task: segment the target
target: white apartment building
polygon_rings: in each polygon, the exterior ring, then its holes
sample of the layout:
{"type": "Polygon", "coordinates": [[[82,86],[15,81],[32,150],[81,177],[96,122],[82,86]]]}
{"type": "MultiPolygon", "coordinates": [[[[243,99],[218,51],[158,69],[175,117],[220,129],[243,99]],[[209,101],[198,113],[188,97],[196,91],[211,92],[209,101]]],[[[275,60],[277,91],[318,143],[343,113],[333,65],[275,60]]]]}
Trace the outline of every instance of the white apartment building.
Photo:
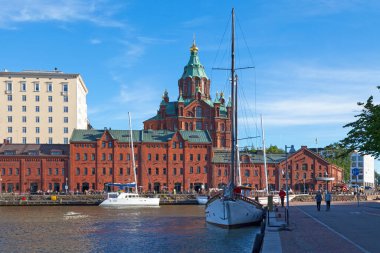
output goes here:
{"type": "Polygon", "coordinates": [[[351,162],[350,179],[352,183],[352,184],[356,184],[357,181],[359,186],[369,186],[374,187],[375,185],[375,179],[374,175],[375,167],[375,162],[373,157],[369,155],[362,155],[356,152],[352,152],[350,156],[351,156],[351,162]],[[359,169],[359,173],[358,177],[352,174],[352,170],[353,168],[357,168],[359,169]]]}
{"type": "Polygon", "coordinates": [[[11,72],[5,70],[0,72],[0,140],[6,139],[13,143],[60,144],[68,144],[73,128],[82,129],[87,129],[88,124],[86,96],[88,92],[87,88],[83,80],[79,74],[66,74],[58,70],[50,71],[33,71],[11,72]]]}

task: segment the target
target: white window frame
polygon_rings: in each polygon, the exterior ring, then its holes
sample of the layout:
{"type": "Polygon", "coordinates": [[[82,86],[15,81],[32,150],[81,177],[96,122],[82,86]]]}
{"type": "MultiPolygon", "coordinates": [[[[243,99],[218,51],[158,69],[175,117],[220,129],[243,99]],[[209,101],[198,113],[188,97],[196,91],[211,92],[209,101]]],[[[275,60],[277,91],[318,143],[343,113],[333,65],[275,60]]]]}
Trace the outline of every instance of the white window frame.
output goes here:
{"type": "Polygon", "coordinates": [[[24,81],[20,83],[20,91],[22,92],[26,92],[27,90],[27,85],[25,81],[24,81]]]}
{"type": "Polygon", "coordinates": [[[34,82],[34,90],[35,92],[39,92],[40,90],[40,86],[39,82],[34,82]]]}
{"type": "Polygon", "coordinates": [[[51,82],[48,82],[47,85],[47,92],[53,92],[53,86],[51,82]]]}

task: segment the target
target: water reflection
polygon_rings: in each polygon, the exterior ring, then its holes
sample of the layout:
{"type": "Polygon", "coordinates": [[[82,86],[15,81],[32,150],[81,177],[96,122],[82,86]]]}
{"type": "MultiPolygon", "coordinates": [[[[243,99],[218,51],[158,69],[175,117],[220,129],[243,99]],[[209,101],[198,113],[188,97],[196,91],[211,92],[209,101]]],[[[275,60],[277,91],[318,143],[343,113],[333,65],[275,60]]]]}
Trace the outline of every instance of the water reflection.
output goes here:
{"type": "Polygon", "coordinates": [[[62,207],[0,207],[0,221],[2,225],[0,232],[0,245],[3,252],[251,252],[254,238],[259,228],[253,227],[229,230],[206,224],[204,216],[204,206],[164,206],[157,208],[122,208],[80,207],[62,207]]]}

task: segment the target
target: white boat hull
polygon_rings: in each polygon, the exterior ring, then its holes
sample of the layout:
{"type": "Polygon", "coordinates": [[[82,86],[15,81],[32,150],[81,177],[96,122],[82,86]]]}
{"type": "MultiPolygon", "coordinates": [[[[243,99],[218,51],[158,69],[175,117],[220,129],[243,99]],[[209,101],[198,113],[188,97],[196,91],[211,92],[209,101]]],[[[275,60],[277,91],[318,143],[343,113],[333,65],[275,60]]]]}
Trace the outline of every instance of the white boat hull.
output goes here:
{"type": "Polygon", "coordinates": [[[159,206],[160,198],[152,198],[144,197],[136,195],[132,195],[123,193],[120,193],[117,198],[108,197],[107,199],[103,201],[100,205],[105,207],[110,206],[159,206]]]}
{"type": "Polygon", "coordinates": [[[241,198],[229,199],[217,198],[219,199],[212,199],[207,203],[205,213],[206,211],[206,221],[213,224],[224,227],[228,228],[232,227],[236,227],[250,225],[259,223],[263,217],[263,210],[260,204],[256,203],[254,204],[252,200],[248,201],[241,198]]]}
{"type": "Polygon", "coordinates": [[[204,205],[206,204],[208,200],[208,196],[196,196],[197,201],[199,205],[204,205]]]}

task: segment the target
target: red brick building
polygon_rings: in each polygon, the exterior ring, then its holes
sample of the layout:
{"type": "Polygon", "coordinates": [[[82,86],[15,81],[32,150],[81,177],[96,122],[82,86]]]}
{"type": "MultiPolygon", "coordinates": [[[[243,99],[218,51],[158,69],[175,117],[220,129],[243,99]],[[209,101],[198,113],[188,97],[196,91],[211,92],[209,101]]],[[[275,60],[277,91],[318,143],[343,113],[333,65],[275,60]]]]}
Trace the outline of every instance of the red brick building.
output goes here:
{"type": "Polygon", "coordinates": [[[0,163],[1,175],[0,180],[2,192],[36,192],[40,190],[45,191],[49,190],[54,191],[63,191],[65,187],[69,166],[69,146],[64,144],[13,144],[5,143],[0,146],[0,163]]]}
{"type": "Polygon", "coordinates": [[[231,105],[230,101],[226,102],[223,93],[219,94],[217,93],[214,101],[211,100],[210,91],[210,79],[208,79],[203,66],[200,62],[198,54],[198,49],[194,42],[190,50],[191,54],[188,64],[184,67],[184,71],[181,77],[178,81],[178,86],[179,94],[177,100],[173,101],[169,101],[169,96],[167,91],[164,92],[157,115],[149,119],[144,122],[144,129],[163,130],[168,130],[172,131],[181,130],[191,131],[196,130],[202,130],[209,131],[212,138],[213,147],[230,147],[231,141],[231,105]]]}

